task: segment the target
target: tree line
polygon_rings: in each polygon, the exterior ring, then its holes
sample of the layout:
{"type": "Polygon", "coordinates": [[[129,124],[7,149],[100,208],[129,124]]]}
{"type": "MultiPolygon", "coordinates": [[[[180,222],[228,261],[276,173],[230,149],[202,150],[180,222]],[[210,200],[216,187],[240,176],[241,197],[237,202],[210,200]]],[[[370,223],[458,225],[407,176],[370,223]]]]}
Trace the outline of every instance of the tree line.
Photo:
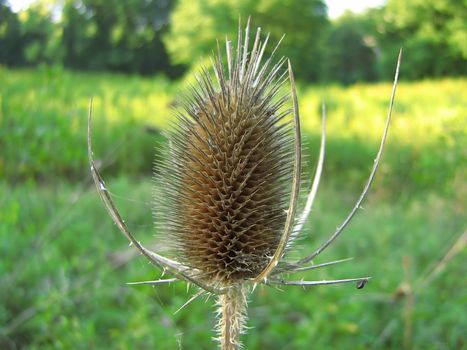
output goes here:
{"type": "Polygon", "coordinates": [[[6,0],[0,0],[0,64],[12,67],[35,66],[41,64],[58,65],[77,70],[104,70],[146,75],[164,74],[171,78],[177,78],[196,61],[211,54],[216,39],[235,38],[240,17],[244,25],[247,16],[251,15],[253,27],[262,27],[270,33],[269,50],[273,50],[284,32],[287,36],[278,49],[278,55],[288,56],[294,64],[297,76],[303,81],[353,83],[359,81],[389,80],[393,73],[395,59],[401,46],[405,52],[402,75],[407,79],[461,75],[467,75],[467,8],[459,0],[389,0],[383,7],[369,10],[361,14],[347,13],[335,20],[329,20],[324,0],[38,0],[25,10],[14,13],[6,0]]]}

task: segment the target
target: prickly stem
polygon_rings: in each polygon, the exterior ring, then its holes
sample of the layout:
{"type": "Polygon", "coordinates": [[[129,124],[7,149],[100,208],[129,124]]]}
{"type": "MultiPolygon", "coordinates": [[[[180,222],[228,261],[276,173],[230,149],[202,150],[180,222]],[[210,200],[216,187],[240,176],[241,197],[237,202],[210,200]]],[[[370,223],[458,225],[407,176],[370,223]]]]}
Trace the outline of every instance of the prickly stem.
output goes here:
{"type": "Polygon", "coordinates": [[[219,296],[217,304],[218,308],[218,325],[217,325],[219,348],[222,350],[237,350],[243,348],[240,339],[240,335],[244,333],[247,317],[246,309],[247,305],[246,294],[245,287],[239,286],[234,286],[226,293],[219,296]]]}

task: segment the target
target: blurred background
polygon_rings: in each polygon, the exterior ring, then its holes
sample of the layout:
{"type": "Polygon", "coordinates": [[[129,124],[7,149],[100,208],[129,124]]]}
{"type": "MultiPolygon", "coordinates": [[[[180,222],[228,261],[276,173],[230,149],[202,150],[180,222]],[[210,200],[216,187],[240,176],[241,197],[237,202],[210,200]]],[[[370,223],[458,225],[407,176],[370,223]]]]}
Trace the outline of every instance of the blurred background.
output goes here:
{"type": "Polygon", "coordinates": [[[328,112],[327,156],[321,188],[297,253],[300,257],[314,249],[340,224],[360,194],[375,158],[387,112],[398,51],[405,48],[391,128],[383,161],[370,195],[345,234],[314,263],[354,257],[352,262],[306,273],[306,278],[315,280],[367,276],[374,277],[362,291],[351,285],[327,286],[304,289],[297,287],[257,288],[249,303],[249,333],[244,336],[245,349],[467,349],[466,217],[467,199],[467,10],[466,1],[450,0],[327,1],[317,0],[80,0],[0,1],[0,349],[213,349],[214,300],[197,300],[179,312],[173,313],[194,293],[181,282],[166,286],[127,286],[125,282],[157,279],[161,274],[133,251],[112,223],[91,182],[86,152],[86,129],[89,98],[94,98],[94,153],[102,173],[128,226],[143,242],[157,250],[161,235],[152,226],[153,163],[173,115],[172,108],[201,66],[209,64],[209,55],[227,38],[236,38],[239,15],[244,23],[251,14],[252,25],[271,35],[269,51],[285,32],[278,54],[290,57],[297,78],[308,178],[316,165],[320,136],[320,104],[324,99],[328,112]]]}

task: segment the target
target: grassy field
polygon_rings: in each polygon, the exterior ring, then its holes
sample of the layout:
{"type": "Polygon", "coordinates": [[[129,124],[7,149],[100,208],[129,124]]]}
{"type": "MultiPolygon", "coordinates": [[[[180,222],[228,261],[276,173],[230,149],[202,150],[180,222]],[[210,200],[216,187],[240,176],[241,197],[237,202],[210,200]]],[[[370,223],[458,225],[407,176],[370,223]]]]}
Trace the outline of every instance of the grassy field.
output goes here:
{"type": "MultiPolygon", "coordinates": [[[[54,68],[45,68],[34,71],[12,71],[0,69],[0,349],[142,349],[213,349],[213,299],[196,301],[179,312],[174,313],[192,294],[182,282],[155,288],[144,286],[126,286],[125,282],[154,279],[161,274],[130,249],[107,215],[91,183],[86,162],[85,137],[87,107],[90,95],[94,96],[95,152],[105,178],[129,226],[143,242],[157,249],[161,233],[154,232],[151,213],[152,163],[162,131],[169,125],[175,93],[186,83],[171,84],[161,78],[148,79],[104,74],[78,74],[54,68]]],[[[465,306],[467,295],[465,282],[467,251],[465,214],[467,206],[467,79],[452,79],[400,84],[386,154],[370,196],[344,236],[318,259],[316,263],[351,257],[356,258],[348,263],[307,273],[309,279],[340,278],[369,275],[374,277],[363,291],[349,285],[310,288],[284,287],[279,290],[263,287],[256,290],[250,301],[249,333],[244,337],[245,349],[403,349],[459,349],[467,347],[465,306]]],[[[357,198],[372,164],[382,130],[391,88],[390,84],[362,85],[345,88],[337,86],[301,86],[299,92],[309,168],[313,168],[319,140],[319,105],[324,98],[328,106],[328,146],[323,183],[297,255],[302,255],[316,247],[339,225],[357,198]]]]}

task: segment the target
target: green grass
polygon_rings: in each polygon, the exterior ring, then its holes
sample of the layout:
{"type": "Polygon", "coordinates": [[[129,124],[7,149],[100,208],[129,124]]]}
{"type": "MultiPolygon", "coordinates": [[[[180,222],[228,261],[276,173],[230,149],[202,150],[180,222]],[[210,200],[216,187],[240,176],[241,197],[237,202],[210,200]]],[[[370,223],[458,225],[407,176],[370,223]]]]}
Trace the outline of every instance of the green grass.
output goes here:
{"type": "MultiPolygon", "coordinates": [[[[125,282],[158,278],[159,273],[141,257],[133,255],[124,238],[112,224],[89,181],[73,184],[64,183],[38,187],[28,183],[13,187],[4,183],[1,188],[3,195],[0,241],[2,259],[0,299],[0,348],[21,347],[46,349],[93,348],[151,348],[176,349],[178,340],[187,349],[212,349],[213,301],[198,300],[178,313],[173,314],[189,296],[183,283],[153,288],[149,286],[126,286],[125,282]]],[[[362,291],[352,285],[309,288],[287,287],[276,290],[264,287],[258,288],[251,300],[249,325],[253,327],[245,337],[246,349],[307,349],[310,343],[317,348],[362,349],[373,346],[377,348],[401,349],[407,331],[412,348],[437,349],[454,349],[462,345],[467,318],[461,310],[466,298],[461,277],[465,275],[466,250],[454,257],[442,272],[416,294],[412,314],[406,315],[410,296],[402,293],[404,285],[414,288],[429,266],[440,259],[463,229],[464,221],[458,204],[432,194],[409,198],[402,196],[390,201],[380,201],[377,189],[344,236],[315,262],[321,262],[355,256],[355,261],[306,274],[309,279],[339,278],[370,275],[374,277],[362,291]]],[[[149,203],[152,184],[148,179],[120,177],[107,183],[117,196],[117,201],[129,226],[143,242],[153,246],[157,241],[152,228],[149,203]]],[[[338,225],[352,205],[357,193],[346,191],[331,183],[325,183],[301,245],[302,254],[314,248],[338,225]]]]}
{"type": "MultiPolygon", "coordinates": [[[[147,286],[126,286],[125,282],[159,278],[160,273],[137,255],[112,223],[91,184],[86,157],[86,119],[89,96],[94,95],[95,156],[103,168],[103,174],[129,227],[144,242],[159,251],[162,232],[154,232],[151,210],[152,183],[150,177],[155,148],[171,118],[170,109],[174,95],[185,83],[171,84],[160,78],[149,79],[105,74],[85,74],[47,68],[35,71],[0,70],[0,349],[133,349],[146,348],[169,349],[213,349],[213,300],[197,300],[179,312],[173,313],[192,295],[183,283],[154,288],[147,286]]],[[[326,349],[459,349],[466,346],[467,317],[463,311],[466,301],[465,278],[466,244],[443,265],[439,262],[465,230],[467,159],[467,79],[400,83],[386,154],[370,196],[345,234],[317,259],[316,263],[355,256],[352,262],[307,273],[309,279],[343,278],[369,275],[374,277],[362,291],[348,285],[309,288],[285,287],[280,290],[259,286],[250,301],[248,326],[252,327],[244,338],[245,349],[326,349]]],[[[323,185],[296,255],[301,256],[314,249],[340,224],[358,196],[374,159],[383,125],[391,86],[387,83],[348,87],[301,87],[300,92],[306,154],[310,160],[308,168],[312,170],[318,150],[320,101],[324,98],[328,106],[328,142],[323,185]]]]}
{"type": "MultiPolygon", "coordinates": [[[[10,179],[84,178],[88,171],[85,147],[85,135],[89,97],[94,96],[95,149],[96,155],[115,165],[112,174],[120,173],[125,175],[150,174],[155,152],[156,140],[162,140],[161,131],[173,121],[172,105],[176,104],[176,92],[185,91],[186,80],[172,85],[161,77],[149,78],[103,74],[73,73],[56,68],[45,68],[35,71],[12,71],[0,67],[0,176],[10,179]]],[[[448,79],[442,80],[399,84],[393,120],[390,132],[388,150],[381,173],[389,187],[407,187],[418,191],[435,189],[453,193],[467,173],[460,165],[467,163],[467,122],[466,118],[467,92],[467,79],[448,79]]],[[[356,85],[349,88],[337,87],[302,87],[299,92],[300,106],[305,137],[310,145],[309,154],[315,156],[319,142],[321,101],[326,100],[328,111],[328,138],[327,169],[334,176],[344,175],[341,179],[354,185],[364,179],[379,142],[387,111],[391,87],[390,83],[356,85]]]]}

